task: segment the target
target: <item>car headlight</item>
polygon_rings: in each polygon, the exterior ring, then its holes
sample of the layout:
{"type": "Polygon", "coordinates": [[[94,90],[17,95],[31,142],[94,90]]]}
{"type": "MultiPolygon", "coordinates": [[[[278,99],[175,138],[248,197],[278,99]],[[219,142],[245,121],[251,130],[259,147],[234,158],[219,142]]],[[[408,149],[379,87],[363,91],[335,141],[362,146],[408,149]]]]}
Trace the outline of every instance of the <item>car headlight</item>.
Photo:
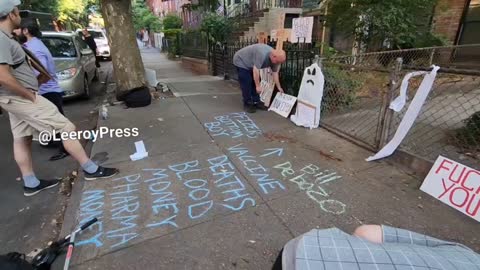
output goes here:
{"type": "Polygon", "coordinates": [[[56,73],[57,76],[59,80],[67,80],[75,76],[77,72],[77,68],[70,68],[56,73]]]}

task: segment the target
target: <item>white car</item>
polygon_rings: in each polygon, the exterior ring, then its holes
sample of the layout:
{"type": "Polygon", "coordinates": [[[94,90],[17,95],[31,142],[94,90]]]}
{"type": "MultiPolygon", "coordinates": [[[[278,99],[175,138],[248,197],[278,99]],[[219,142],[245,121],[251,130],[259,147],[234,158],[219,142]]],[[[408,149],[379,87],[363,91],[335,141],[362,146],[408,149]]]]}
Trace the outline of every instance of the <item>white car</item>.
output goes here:
{"type": "MultiPolygon", "coordinates": [[[[106,34],[103,30],[99,29],[87,29],[90,34],[94,39],[97,46],[97,56],[106,59],[111,59],[110,48],[106,34]]],[[[81,28],[76,31],[81,37],[83,36],[81,28]]]]}

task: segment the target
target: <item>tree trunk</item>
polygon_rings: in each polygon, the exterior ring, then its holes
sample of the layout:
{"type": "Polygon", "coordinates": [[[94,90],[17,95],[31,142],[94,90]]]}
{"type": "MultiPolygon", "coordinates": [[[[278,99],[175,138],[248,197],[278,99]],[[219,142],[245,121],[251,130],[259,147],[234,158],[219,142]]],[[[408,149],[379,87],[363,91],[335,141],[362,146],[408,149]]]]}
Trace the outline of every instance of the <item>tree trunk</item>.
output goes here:
{"type": "Polygon", "coordinates": [[[101,0],[101,9],[104,20],[111,52],[115,80],[117,87],[116,93],[117,99],[122,100],[122,96],[130,90],[140,87],[146,86],[144,67],[138,46],[134,29],[132,18],[132,8],[130,0],[101,0]]]}

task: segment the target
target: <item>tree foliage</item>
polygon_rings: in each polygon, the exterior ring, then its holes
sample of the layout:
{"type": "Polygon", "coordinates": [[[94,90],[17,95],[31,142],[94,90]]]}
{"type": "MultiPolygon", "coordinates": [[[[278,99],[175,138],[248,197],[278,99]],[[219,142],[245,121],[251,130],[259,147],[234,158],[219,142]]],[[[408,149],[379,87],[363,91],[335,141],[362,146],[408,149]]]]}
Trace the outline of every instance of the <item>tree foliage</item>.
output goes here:
{"type": "Polygon", "coordinates": [[[215,12],[220,5],[219,1],[217,0],[198,0],[197,3],[193,4],[190,4],[186,5],[186,7],[192,10],[200,10],[206,12],[215,12]]]}
{"type": "Polygon", "coordinates": [[[98,5],[98,0],[27,0],[22,3],[20,8],[34,11],[50,13],[63,23],[68,25],[73,28],[87,26],[88,24],[88,15],[96,12],[99,10],[98,5]]]}
{"type": "Polygon", "coordinates": [[[233,26],[231,21],[227,18],[219,15],[215,13],[210,13],[203,19],[200,30],[208,34],[209,38],[210,39],[215,42],[225,42],[232,31],[233,26]]]}
{"type": "Polygon", "coordinates": [[[175,29],[181,29],[183,24],[183,23],[182,19],[178,16],[174,14],[168,14],[168,15],[164,17],[162,21],[164,30],[175,29]]]}
{"type": "Polygon", "coordinates": [[[430,33],[430,28],[429,26],[435,5],[438,0],[336,0],[329,3],[330,8],[327,22],[333,25],[337,29],[345,34],[355,35],[356,39],[367,44],[387,42],[393,48],[402,48],[415,47],[428,44],[435,45],[441,44],[442,40],[430,33]]]}
{"type": "Polygon", "coordinates": [[[133,21],[135,30],[137,31],[144,28],[147,28],[155,32],[159,32],[162,26],[161,22],[158,16],[157,16],[147,7],[143,1],[136,1],[133,7],[133,21]]]}
{"type": "Polygon", "coordinates": [[[41,12],[50,13],[54,15],[55,17],[58,13],[58,0],[25,0],[27,1],[22,1],[20,8],[21,9],[31,10],[41,12]]]}

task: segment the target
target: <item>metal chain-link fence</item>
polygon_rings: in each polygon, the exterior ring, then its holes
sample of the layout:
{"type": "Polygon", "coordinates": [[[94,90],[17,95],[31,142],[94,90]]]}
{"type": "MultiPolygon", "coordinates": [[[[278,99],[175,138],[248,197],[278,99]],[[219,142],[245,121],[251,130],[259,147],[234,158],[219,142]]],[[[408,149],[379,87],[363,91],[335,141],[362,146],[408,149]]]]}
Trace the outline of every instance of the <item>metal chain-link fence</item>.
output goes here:
{"type": "Polygon", "coordinates": [[[373,150],[380,150],[394,135],[423,78],[417,77],[411,79],[408,92],[408,101],[402,112],[396,113],[389,109],[390,102],[398,95],[402,79],[409,72],[421,70],[430,71],[432,63],[441,67],[431,92],[412,128],[399,148],[429,161],[434,161],[440,154],[475,168],[480,168],[480,62],[468,56],[468,52],[475,48],[480,51],[480,45],[468,45],[406,50],[364,54],[355,56],[335,57],[322,60],[326,82],[326,86],[322,108],[322,125],[344,136],[351,138],[373,150]]]}

